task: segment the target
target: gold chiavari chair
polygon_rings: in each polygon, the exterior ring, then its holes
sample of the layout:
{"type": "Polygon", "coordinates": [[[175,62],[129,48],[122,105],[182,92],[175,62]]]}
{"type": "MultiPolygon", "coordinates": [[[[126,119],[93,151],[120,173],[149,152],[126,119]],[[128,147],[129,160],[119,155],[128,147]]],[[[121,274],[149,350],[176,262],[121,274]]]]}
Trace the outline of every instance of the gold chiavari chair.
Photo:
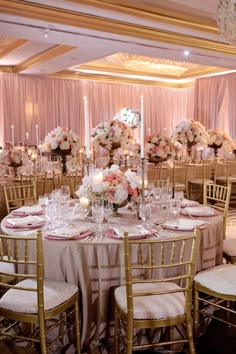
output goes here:
{"type": "Polygon", "coordinates": [[[0,335],[6,337],[17,340],[28,341],[40,345],[40,353],[47,354],[49,349],[57,342],[74,329],[76,333],[76,345],[77,353],[80,354],[80,335],[79,312],[79,299],[78,288],[76,285],[67,283],[62,281],[56,281],[44,280],[42,236],[42,232],[38,231],[30,236],[24,237],[4,235],[0,235],[0,261],[6,264],[13,264],[15,270],[13,274],[5,271],[0,268],[0,286],[7,290],[0,299],[0,317],[5,320],[15,321],[6,327],[0,327],[0,335]],[[1,276],[12,276],[14,274],[15,282],[11,283],[5,283],[1,276]],[[47,340],[48,334],[58,326],[58,332],[54,331],[56,338],[50,338],[50,344],[47,340]],[[21,331],[14,331],[15,326],[22,326],[21,331]],[[30,324],[28,331],[24,331],[26,323],[30,324]],[[35,247],[36,255],[30,251],[31,247],[35,247]]]}
{"type": "Polygon", "coordinates": [[[44,195],[46,190],[47,172],[43,172],[45,173],[35,173],[31,175],[26,175],[22,174],[20,175],[21,185],[25,185],[35,183],[36,189],[36,195],[37,199],[40,195],[44,195]]]}
{"type": "Polygon", "coordinates": [[[216,170],[215,177],[214,179],[216,184],[227,186],[229,182],[230,184],[231,182],[231,197],[230,204],[235,204],[236,198],[236,161],[230,160],[226,160],[228,161],[222,161],[217,163],[216,166],[216,170]]]}
{"type": "Polygon", "coordinates": [[[196,200],[200,202],[204,201],[203,200],[203,192],[204,184],[211,184],[215,182],[213,180],[214,178],[216,161],[210,161],[204,160],[197,164],[190,166],[189,164],[187,180],[188,178],[188,190],[187,194],[189,199],[196,200]],[[193,178],[189,177],[190,168],[191,169],[192,169],[194,177],[193,178]]]}
{"type": "Polygon", "coordinates": [[[53,185],[55,190],[55,188],[59,188],[63,185],[68,185],[70,188],[70,195],[72,198],[76,196],[75,195],[76,188],[80,183],[81,185],[81,176],[78,175],[78,171],[74,172],[76,173],[68,173],[65,175],[53,173],[53,185]]]}
{"type": "Polygon", "coordinates": [[[32,205],[37,203],[36,188],[35,183],[31,183],[33,184],[26,185],[4,186],[4,193],[7,210],[8,214],[9,213],[13,210],[18,208],[24,205],[32,205]]]}
{"type": "Polygon", "coordinates": [[[194,233],[177,236],[170,238],[161,238],[141,240],[129,240],[127,232],[124,235],[124,250],[125,272],[126,284],[115,289],[115,354],[120,353],[121,338],[126,346],[125,353],[130,354],[135,350],[139,348],[148,349],[155,347],[166,345],[170,347],[175,344],[180,343],[188,343],[189,349],[191,354],[195,353],[193,338],[191,311],[192,301],[193,279],[195,272],[196,264],[196,260],[199,244],[200,231],[197,228],[194,233]],[[156,343],[139,343],[139,345],[134,345],[134,330],[149,329],[161,329],[169,327],[169,337],[156,343]],[[174,338],[174,328],[182,324],[186,324],[186,336],[182,332],[180,338],[174,338]]]}
{"type": "Polygon", "coordinates": [[[174,160],[173,163],[172,175],[170,175],[170,183],[173,185],[174,191],[183,191],[187,198],[188,198],[188,170],[189,162],[187,161],[178,161],[174,160]]]}
{"type": "Polygon", "coordinates": [[[203,330],[205,326],[209,324],[209,320],[214,319],[228,325],[228,327],[236,327],[235,317],[236,315],[235,307],[236,301],[236,264],[222,264],[214,267],[197,273],[194,278],[194,331],[196,340],[203,330]]]}
{"type": "Polygon", "coordinates": [[[227,186],[225,186],[214,184],[209,184],[205,183],[204,185],[203,200],[203,204],[214,208],[222,212],[224,217],[224,238],[225,240],[226,233],[226,229],[227,217],[229,208],[229,204],[231,195],[231,186],[230,182],[227,186]]]}

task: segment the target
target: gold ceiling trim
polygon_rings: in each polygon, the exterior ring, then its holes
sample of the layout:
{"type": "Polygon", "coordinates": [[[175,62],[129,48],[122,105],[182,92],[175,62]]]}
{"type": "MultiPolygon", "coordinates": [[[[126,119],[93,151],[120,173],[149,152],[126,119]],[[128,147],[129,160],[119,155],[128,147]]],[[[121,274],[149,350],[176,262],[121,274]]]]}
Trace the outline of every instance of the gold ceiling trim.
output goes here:
{"type": "Polygon", "coordinates": [[[56,73],[47,75],[50,77],[78,80],[88,80],[106,82],[118,83],[122,83],[151,86],[167,87],[172,88],[180,88],[193,87],[194,83],[194,81],[189,82],[185,83],[173,83],[160,81],[136,79],[127,78],[121,77],[117,77],[106,75],[100,75],[96,74],[96,76],[92,74],[80,73],[73,73],[70,71],[61,71],[56,73]]]}
{"type": "Polygon", "coordinates": [[[0,65],[0,72],[13,73],[14,71],[14,66],[8,66],[0,65]]]}
{"type": "Polygon", "coordinates": [[[68,52],[76,48],[76,47],[69,46],[63,45],[57,45],[32,57],[22,62],[21,64],[14,66],[14,72],[17,73],[24,71],[31,67],[40,65],[42,63],[60,55],[68,52]]]}
{"type": "Polygon", "coordinates": [[[68,2],[72,2],[77,4],[81,4],[106,10],[120,13],[137,17],[151,21],[154,21],[159,23],[163,23],[174,26],[183,27],[193,30],[196,30],[213,34],[219,34],[219,30],[217,26],[215,21],[206,20],[201,18],[174,12],[170,10],[155,7],[150,4],[135,3],[135,4],[127,0],[123,1],[119,0],[119,4],[115,4],[113,1],[91,0],[65,0],[68,2]]]}
{"type": "Polygon", "coordinates": [[[0,50],[0,58],[2,58],[19,48],[29,42],[28,40],[20,39],[13,39],[15,40],[11,40],[11,43],[0,50]]]}
{"type": "Polygon", "coordinates": [[[90,64],[86,64],[82,65],[78,65],[77,73],[80,69],[83,70],[104,71],[110,73],[117,73],[121,75],[131,75],[142,76],[153,77],[157,76],[159,78],[176,79],[174,80],[181,79],[190,78],[194,79],[195,76],[205,75],[210,74],[214,74],[224,72],[229,69],[213,67],[200,67],[196,69],[189,70],[181,75],[171,75],[152,72],[153,73],[141,71],[129,70],[112,65],[107,66],[106,64],[98,64],[94,65],[90,64]]]}
{"type": "Polygon", "coordinates": [[[0,12],[16,16],[49,22],[72,26],[121,35],[153,41],[173,44],[207,50],[210,51],[227,54],[236,55],[236,48],[227,44],[182,34],[174,33],[153,28],[149,28],[144,26],[131,24],[113,20],[106,18],[102,18],[62,9],[49,7],[50,6],[29,3],[23,0],[11,0],[11,3],[7,0],[0,0],[0,12]]]}

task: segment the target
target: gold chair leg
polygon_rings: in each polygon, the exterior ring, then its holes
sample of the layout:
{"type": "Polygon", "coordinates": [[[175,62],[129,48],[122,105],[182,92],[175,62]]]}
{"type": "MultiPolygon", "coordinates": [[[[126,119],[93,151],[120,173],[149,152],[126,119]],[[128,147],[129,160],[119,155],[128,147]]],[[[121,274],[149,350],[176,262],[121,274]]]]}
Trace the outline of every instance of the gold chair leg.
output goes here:
{"type": "Polygon", "coordinates": [[[81,350],[80,335],[80,325],[79,312],[79,308],[78,301],[76,301],[75,304],[75,322],[76,338],[76,344],[77,354],[81,354],[81,350]]]}
{"type": "Polygon", "coordinates": [[[132,354],[133,352],[133,326],[131,325],[130,324],[131,321],[128,321],[127,328],[127,354],[132,354]]]}
{"type": "Polygon", "coordinates": [[[119,334],[119,327],[118,329],[119,325],[118,312],[116,305],[115,307],[115,354],[119,354],[120,341],[119,334]]]}
{"type": "Polygon", "coordinates": [[[194,335],[196,341],[198,335],[199,321],[199,303],[198,296],[199,298],[199,293],[195,288],[194,290],[194,314],[193,319],[194,323],[193,325],[194,331],[194,335]]]}
{"type": "Polygon", "coordinates": [[[188,341],[189,351],[190,354],[195,354],[195,348],[193,336],[193,331],[192,320],[191,316],[186,316],[186,329],[188,341]]]}

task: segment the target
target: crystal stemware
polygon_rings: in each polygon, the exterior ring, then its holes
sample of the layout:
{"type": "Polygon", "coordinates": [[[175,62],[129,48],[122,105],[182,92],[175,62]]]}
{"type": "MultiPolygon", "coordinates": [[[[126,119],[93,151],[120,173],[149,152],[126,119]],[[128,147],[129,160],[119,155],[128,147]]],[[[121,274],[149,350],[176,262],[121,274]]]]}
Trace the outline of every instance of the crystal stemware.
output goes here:
{"type": "Polygon", "coordinates": [[[98,227],[96,233],[96,238],[101,239],[102,239],[102,230],[101,225],[104,219],[104,206],[102,205],[92,205],[92,217],[94,221],[97,225],[98,227]]]}

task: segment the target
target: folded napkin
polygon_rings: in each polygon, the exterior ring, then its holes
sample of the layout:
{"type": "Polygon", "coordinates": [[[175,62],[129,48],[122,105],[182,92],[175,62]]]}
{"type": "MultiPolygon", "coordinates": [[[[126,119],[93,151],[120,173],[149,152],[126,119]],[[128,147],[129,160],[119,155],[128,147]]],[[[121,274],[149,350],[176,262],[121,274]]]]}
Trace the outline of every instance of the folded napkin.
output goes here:
{"type": "Polygon", "coordinates": [[[27,216],[23,218],[7,218],[5,227],[6,226],[9,227],[18,228],[25,227],[29,228],[31,227],[40,226],[44,224],[45,223],[45,219],[37,216],[27,216]]]}
{"type": "Polygon", "coordinates": [[[168,221],[162,224],[162,227],[168,229],[184,231],[188,231],[192,230],[197,226],[201,228],[205,227],[205,226],[209,223],[203,220],[195,220],[189,219],[179,218],[177,219],[168,221]]]}
{"type": "Polygon", "coordinates": [[[200,204],[196,201],[185,199],[183,199],[181,205],[181,207],[190,207],[199,205],[200,204]]]}
{"type": "Polygon", "coordinates": [[[108,229],[103,232],[104,236],[105,236],[117,239],[122,238],[123,238],[125,230],[127,233],[128,231],[128,237],[133,239],[144,238],[152,235],[152,233],[141,225],[137,225],[135,226],[131,226],[117,227],[113,227],[108,229]]]}
{"type": "Polygon", "coordinates": [[[31,206],[23,206],[17,209],[12,211],[12,214],[15,215],[21,216],[28,215],[38,215],[43,214],[43,210],[41,206],[39,205],[33,205],[31,206]]]}
{"type": "Polygon", "coordinates": [[[93,232],[84,226],[63,226],[51,231],[47,231],[46,235],[45,233],[45,238],[52,239],[60,239],[64,240],[69,239],[80,239],[85,237],[91,234],[93,232]]]}
{"type": "Polygon", "coordinates": [[[215,209],[205,205],[198,205],[200,206],[188,207],[185,208],[180,212],[186,215],[197,216],[214,216],[218,214],[218,211],[215,209]]]}

